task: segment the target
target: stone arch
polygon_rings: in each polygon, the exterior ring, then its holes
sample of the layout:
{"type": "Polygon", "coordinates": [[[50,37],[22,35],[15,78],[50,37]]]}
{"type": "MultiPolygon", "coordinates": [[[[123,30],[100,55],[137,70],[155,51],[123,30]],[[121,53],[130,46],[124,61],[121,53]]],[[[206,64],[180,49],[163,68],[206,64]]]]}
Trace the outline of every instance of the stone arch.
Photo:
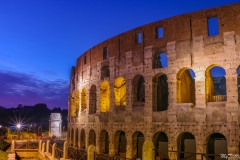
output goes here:
{"type": "Polygon", "coordinates": [[[226,73],[224,69],[225,68],[223,68],[216,64],[213,64],[208,67],[205,72],[205,88],[206,98],[206,102],[210,102],[225,101],[227,100],[226,91],[226,81],[225,77],[226,73]]]}
{"type": "Polygon", "coordinates": [[[153,59],[152,65],[153,69],[158,68],[164,68],[168,67],[168,60],[167,56],[165,52],[161,52],[159,53],[155,53],[153,59]]]}
{"type": "Polygon", "coordinates": [[[178,157],[178,159],[182,159],[187,157],[190,156],[192,156],[187,159],[195,160],[196,158],[196,154],[190,154],[192,153],[196,153],[196,141],[194,135],[192,135],[192,134],[188,132],[183,132],[185,133],[181,133],[178,138],[178,151],[181,152],[178,157]],[[190,152],[188,153],[182,153],[184,152],[190,152]]]}
{"type": "Polygon", "coordinates": [[[163,132],[160,131],[160,132],[155,133],[153,137],[153,143],[155,147],[155,156],[161,156],[165,159],[168,159],[168,139],[167,135],[163,132]]]}
{"type": "Polygon", "coordinates": [[[100,153],[107,154],[109,153],[109,136],[107,131],[106,130],[102,130],[100,134],[100,153]]]}
{"type": "Polygon", "coordinates": [[[153,101],[153,111],[163,111],[168,109],[168,94],[169,96],[168,88],[167,75],[165,74],[158,74],[153,77],[153,92],[152,90],[153,97],[152,95],[153,101]]]}
{"type": "Polygon", "coordinates": [[[75,116],[75,105],[74,98],[75,96],[73,92],[70,97],[70,101],[71,111],[71,116],[75,116]]]}
{"type": "Polygon", "coordinates": [[[219,158],[220,154],[224,154],[228,155],[228,150],[227,141],[226,137],[223,134],[219,133],[213,133],[208,137],[207,142],[207,154],[214,154],[217,156],[207,156],[210,158],[215,160],[219,160],[223,158],[221,158],[220,156],[219,158]]]}
{"type": "Polygon", "coordinates": [[[144,77],[141,75],[140,74],[136,75],[133,79],[133,101],[135,104],[138,103],[136,104],[140,103],[145,102],[145,86],[144,82],[145,84],[144,77]]]}
{"type": "Polygon", "coordinates": [[[126,105],[126,83],[124,78],[123,77],[119,77],[115,80],[114,87],[114,106],[117,107],[125,107],[126,105]]]}
{"type": "Polygon", "coordinates": [[[96,100],[97,96],[96,89],[96,85],[92,85],[90,89],[89,104],[89,114],[95,114],[96,112],[96,111],[97,105],[96,107],[97,103],[97,98],[96,100]]]}
{"type": "Polygon", "coordinates": [[[143,158],[142,157],[143,150],[144,136],[142,132],[137,131],[133,133],[132,138],[133,144],[132,142],[133,146],[132,149],[132,153],[133,157],[139,158],[143,158]]]}
{"type": "Polygon", "coordinates": [[[70,146],[73,146],[74,138],[74,129],[72,127],[71,131],[71,135],[70,138],[71,138],[70,142],[70,146]]]}
{"type": "Polygon", "coordinates": [[[74,147],[79,147],[78,144],[78,140],[79,142],[78,138],[79,138],[78,128],[76,128],[75,135],[75,140],[74,147]]]}
{"type": "Polygon", "coordinates": [[[142,159],[147,160],[151,160],[155,159],[155,153],[153,151],[155,148],[153,142],[150,140],[146,140],[143,145],[142,150],[143,150],[142,153],[143,151],[142,155],[142,159]]]}
{"type": "Polygon", "coordinates": [[[110,70],[108,65],[106,65],[102,67],[101,70],[101,79],[103,79],[107,77],[110,77],[110,70]]]}
{"type": "Polygon", "coordinates": [[[178,73],[177,74],[177,102],[180,103],[192,103],[194,106],[195,102],[195,78],[194,80],[195,75],[194,71],[191,69],[185,67],[185,68],[180,69],[178,73]]]}
{"type": "Polygon", "coordinates": [[[115,133],[114,138],[115,154],[116,156],[120,156],[122,158],[126,158],[126,150],[127,142],[126,135],[124,131],[119,130],[115,133]]]}
{"type": "Polygon", "coordinates": [[[80,93],[78,89],[75,94],[75,99],[76,111],[74,112],[78,113],[79,112],[80,100],[79,93],[80,93]]]}
{"type": "Polygon", "coordinates": [[[80,147],[81,149],[85,149],[86,148],[85,141],[86,143],[86,138],[85,131],[86,130],[82,129],[80,135],[80,147]]]}
{"type": "Polygon", "coordinates": [[[92,128],[89,132],[88,143],[88,145],[94,145],[95,147],[96,143],[96,134],[94,130],[92,128]]]}
{"type": "Polygon", "coordinates": [[[81,111],[82,111],[86,110],[87,106],[87,93],[86,88],[84,88],[82,89],[81,98],[81,111]]]}
{"type": "Polygon", "coordinates": [[[103,81],[100,87],[100,112],[109,112],[110,108],[110,87],[108,81],[103,81]]]}

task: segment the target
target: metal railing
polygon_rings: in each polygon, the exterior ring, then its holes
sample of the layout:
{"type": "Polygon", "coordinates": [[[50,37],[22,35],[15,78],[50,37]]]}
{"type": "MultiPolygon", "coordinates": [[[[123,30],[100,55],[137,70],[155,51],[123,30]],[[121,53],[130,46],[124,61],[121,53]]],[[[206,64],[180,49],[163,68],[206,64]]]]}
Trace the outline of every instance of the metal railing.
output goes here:
{"type": "Polygon", "coordinates": [[[225,95],[214,95],[216,96],[212,96],[212,102],[218,102],[227,101],[227,96],[225,95]]]}
{"type": "Polygon", "coordinates": [[[76,160],[87,160],[87,151],[83,149],[72,147],[68,147],[68,158],[70,158],[76,160]]]}
{"type": "Polygon", "coordinates": [[[38,149],[38,144],[39,146],[38,142],[26,140],[27,141],[16,141],[15,144],[15,149],[38,149]]]}
{"type": "Polygon", "coordinates": [[[202,153],[187,152],[177,151],[167,151],[169,152],[176,153],[177,155],[178,158],[179,156],[179,160],[187,160],[192,157],[195,156],[195,158],[198,154],[199,155],[201,156],[201,160],[212,160],[216,158],[214,157],[220,157],[221,155],[212,154],[202,153]],[[186,158],[185,156],[182,158],[180,158],[181,153],[182,154],[187,154],[186,158]]]}
{"type": "Polygon", "coordinates": [[[53,145],[49,144],[49,151],[52,155],[52,146],[53,145]]]}
{"type": "Polygon", "coordinates": [[[63,157],[63,150],[62,150],[58,148],[56,148],[55,151],[55,158],[58,158],[59,159],[63,157]]]}

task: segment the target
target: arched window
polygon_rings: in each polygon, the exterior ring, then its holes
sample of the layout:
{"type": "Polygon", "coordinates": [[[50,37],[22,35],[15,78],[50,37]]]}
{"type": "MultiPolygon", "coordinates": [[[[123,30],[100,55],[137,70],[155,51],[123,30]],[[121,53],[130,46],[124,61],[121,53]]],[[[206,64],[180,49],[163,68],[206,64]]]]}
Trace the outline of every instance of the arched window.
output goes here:
{"type": "Polygon", "coordinates": [[[114,87],[114,106],[117,107],[122,107],[126,106],[126,85],[125,81],[123,77],[119,77],[115,80],[114,87]]]}
{"type": "Polygon", "coordinates": [[[84,88],[82,89],[81,98],[82,101],[81,102],[81,111],[84,111],[87,107],[87,97],[86,88],[84,88]]]}
{"type": "Polygon", "coordinates": [[[192,69],[184,68],[180,70],[177,75],[177,102],[180,103],[190,103],[195,104],[195,74],[192,69]]]}
{"type": "Polygon", "coordinates": [[[142,154],[143,152],[142,148],[144,147],[142,147],[145,140],[144,136],[142,132],[136,131],[132,136],[132,142],[133,140],[132,144],[133,144],[132,150],[133,156],[138,158],[142,158],[142,154]]]}
{"type": "Polygon", "coordinates": [[[94,130],[92,128],[89,132],[88,143],[88,145],[96,145],[96,134],[94,130]]]}
{"type": "Polygon", "coordinates": [[[153,137],[153,141],[155,148],[155,155],[158,156],[163,156],[164,159],[168,159],[168,139],[167,135],[163,132],[158,132],[156,133],[155,133],[153,137]]]}
{"type": "Polygon", "coordinates": [[[80,103],[79,90],[77,90],[75,94],[75,101],[76,109],[76,113],[80,112],[79,111],[79,107],[80,105],[79,101],[80,103]]]}
{"type": "Polygon", "coordinates": [[[139,104],[143,102],[145,102],[145,90],[144,77],[141,75],[136,75],[133,80],[133,101],[135,104],[139,104]]]}
{"type": "Polygon", "coordinates": [[[164,53],[158,53],[154,55],[153,60],[153,64],[152,62],[153,66],[153,69],[158,68],[164,68],[168,67],[168,59],[166,53],[162,52],[164,53]]]}
{"type": "Polygon", "coordinates": [[[153,111],[162,111],[167,110],[168,106],[168,94],[169,96],[168,89],[167,76],[165,74],[159,75],[159,74],[155,76],[154,75],[153,82],[153,111]]]}
{"type": "Polygon", "coordinates": [[[80,135],[80,147],[81,149],[85,149],[85,144],[86,138],[85,131],[86,130],[82,129],[80,135]]]}
{"type": "Polygon", "coordinates": [[[225,101],[227,100],[226,91],[226,81],[225,77],[226,73],[224,69],[223,68],[216,65],[211,65],[206,69],[205,76],[206,76],[205,80],[205,84],[206,88],[205,87],[206,97],[206,102],[212,102],[225,101]]]}
{"type": "Polygon", "coordinates": [[[90,89],[89,104],[89,114],[95,114],[96,112],[96,86],[94,85],[92,85],[90,89]]]}
{"type": "Polygon", "coordinates": [[[109,136],[107,131],[106,130],[102,130],[100,134],[100,153],[107,154],[109,153],[109,136]]]}
{"type": "Polygon", "coordinates": [[[101,79],[103,79],[107,77],[110,77],[110,73],[109,66],[103,66],[101,69],[101,79]]]}
{"type": "Polygon", "coordinates": [[[103,81],[100,87],[100,112],[108,112],[110,109],[110,87],[108,81],[103,81]]]}
{"type": "Polygon", "coordinates": [[[124,132],[120,130],[118,130],[115,134],[114,138],[115,140],[114,147],[115,145],[115,155],[122,157],[120,158],[125,158],[126,156],[126,151],[127,141],[126,137],[125,132],[124,132]]]}
{"type": "Polygon", "coordinates": [[[75,98],[74,92],[70,97],[71,113],[71,116],[75,116],[75,109],[74,96],[75,98]]]}
{"type": "Polygon", "coordinates": [[[216,156],[210,156],[206,158],[213,159],[220,159],[219,154],[224,154],[228,155],[228,148],[227,141],[225,137],[225,136],[219,133],[215,133],[211,134],[208,140],[207,145],[207,154],[218,155],[216,156]]]}
{"type": "MultiPolygon", "coordinates": [[[[237,71],[238,77],[237,75],[237,79],[238,93],[238,102],[240,102],[240,67],[238,67],[237,71]]],[[[240,145],[239,144],[239,146],[240,146],[240,145]]]]}
{"type": "MultiPolygon", "coordinates": [[[[196,141],[194,135],[192,135],[192,134],[188,132],[185,132],[181,134],[178,138],[178,151],[181,152],[187,152],[185,153],[180,153],[179,155],[179,159],[187,158],[187,157],[191,156],[191,153],[196,153],[196,141]]],[[[196,157],[197,156],[193,155],[192,159],[196,159],[196,157]]]]}

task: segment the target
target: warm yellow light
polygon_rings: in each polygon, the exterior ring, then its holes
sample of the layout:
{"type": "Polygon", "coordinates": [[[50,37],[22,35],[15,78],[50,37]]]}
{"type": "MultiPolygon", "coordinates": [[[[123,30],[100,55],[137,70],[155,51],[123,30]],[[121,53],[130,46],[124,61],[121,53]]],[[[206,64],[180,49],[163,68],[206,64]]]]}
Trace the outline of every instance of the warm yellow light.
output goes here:
{"type": "Polygon", "coordinates": [[[108,112],[110,108],[110,87],[108,81],[103,81],[100,87],[100,112],[108,112]]]}

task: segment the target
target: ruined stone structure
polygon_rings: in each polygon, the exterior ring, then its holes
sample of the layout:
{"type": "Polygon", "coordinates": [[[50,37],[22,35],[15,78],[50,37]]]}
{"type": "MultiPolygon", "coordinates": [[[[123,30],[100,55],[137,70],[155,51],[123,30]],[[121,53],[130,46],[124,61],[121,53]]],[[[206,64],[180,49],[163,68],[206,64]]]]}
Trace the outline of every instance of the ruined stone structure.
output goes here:
{"type": "Polygon", "coordinates": [[[57,137],[61,137],[62,133],[62,117],[60,113],[51,113],[49,121],[49,137],[53,137],[53,136],[57,137]]]}
{"type": "MultiPolygon", "coordinates": [[[[89,49],[78,58],[76,66],[72,68],[69,92],[68,141],[71,146],[90,150],[105,154],[131,158],[138,157],[144,159],[154,159],[154,156],[161,154],[173,160],[189,156],[185,153],[177,153],[172,151],[213,154],[227,153],[232,154],[239,154],[240,127],[239,129],[240,116],[238,90],[238,68],[240,64],[240,3],[229,5],[182,15],[162,20],[139,27],[111,38],[89,49]],[[224,71],[222,76],[214,77],[212,69],[216,67],[224,71]],[[165,54],[167,65],[162,61],[165,54]]],[[[201,154],[196,154],[189,159],[201,159],[201,154]]]]}

